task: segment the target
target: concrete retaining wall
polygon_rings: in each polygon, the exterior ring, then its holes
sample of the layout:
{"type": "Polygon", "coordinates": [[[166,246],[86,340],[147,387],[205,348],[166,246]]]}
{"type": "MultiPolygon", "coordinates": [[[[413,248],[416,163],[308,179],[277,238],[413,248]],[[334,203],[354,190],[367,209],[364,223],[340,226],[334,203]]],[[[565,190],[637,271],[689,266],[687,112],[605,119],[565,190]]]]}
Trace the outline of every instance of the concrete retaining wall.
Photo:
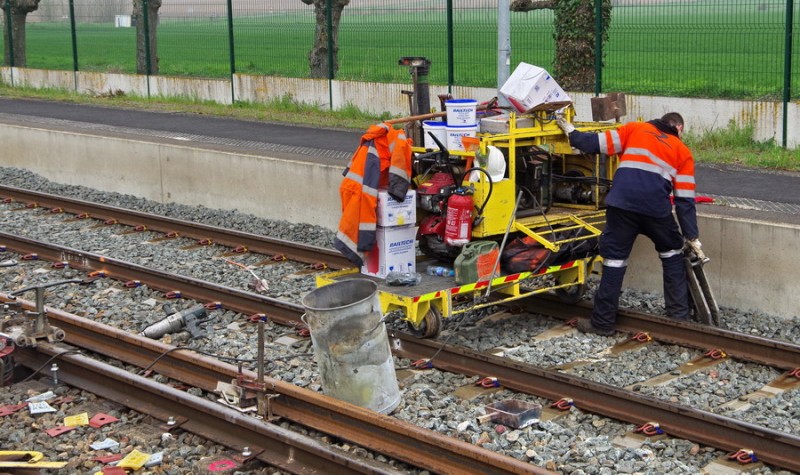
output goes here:
{"type": "MultiPolygon", "coordinates": [[[[411,88],[410,84],[385,84],[342,81],[333,81],[329,84],[328,80],[288,78],[235,74],[233,80],[156,76],[145,76],[105,73],[53,71],[21,68],[0,67],[0,78],[7,84],[37,88],[60,88],[86,94],[99,95],[123,93],[146,97],[152,96],[181,97],[231,104],[233,100],[258,103],[288,96],[299,102],[337,109],[350,106],[375,114],[388,113],[399,115],[408,115],[408,99],[400,91],[411,88]]],[[[740,101],[627,95],[628,120],[651,119],[672,111],[680,112],[686,120],[688,132],[697,134],[726,127],[731,120],[740,127],[751,123],[755,126],[754,138],[759,141],[775,140],[780,145],[783,140],[783,103],[775,101],[740,101]]],[[[787,107],[787,147],[792,148],[800,147],[800,103],[792,102],[787,107]]],[[[490,88],[455,87],[451,92],[454,97],[473,98],[483,102],[497,95],[497,90],[490,88]]],[[[591,120],[590,94],[571,93],[579,120],[591,120]]],[[[449,92],[445,86],[431,86],[430,93],[432,107],[437,107],[437,95],[449,92]]]]}
{"type": "MultiPolygon", "coordinates": [[[[302,161],[288,161],[249,155],[211,151],[178,144],[159,144],[127,139],[58,131],[0,123],[0,166],[23,168],[56,182],[133,195],[164,203],[174,203],[231,209],[269,219],[283,219],[298,223],[312,223],[335,230],[340,216],[338,189],[341,178],[341,165],[327,165],[302,161]],[[303,200],[295,199],[298,195],[297,183],[315,183],[301,191],[303,200]],[[53,153],[58,150],[57,161],[53,153]]],[[[797,297],[800,293],[800,280],[793,277],[793,271],[800,258],[800,226],[776,224],[714,214],[714,206],[699,209],[699,222],[705,251],[712,260],[706,268],[720,305],[742,308],[756,308],[772,314],[790,317],[798,315],[797,297]]],[[[626,279],[626,286],[648,290],[661,290],[660,262],[649,241],[643,238],[637,242],[626,279]]]]}
{"type": "Polygon", "coordinates": [[[343,167],[241,154],[229,153],[183,146],[0,124],[0,142],[3,146],[0,156],[0,166],[27,169],[55,182],[132,195],[163,203],[173,203],[214,208],[231,209],[269,219],[281,219],[301,223],[313,223],[331,229],[336,229],[340,212],[335,206],[339,201],[338,188],[343,167]],[[314,187],[298,190],[298,183],[314,183],[314,187]],[[290,199],[302,193],[303,199],[290,199]],[[58,149],[57,160],[52,153],[58,149]]]}

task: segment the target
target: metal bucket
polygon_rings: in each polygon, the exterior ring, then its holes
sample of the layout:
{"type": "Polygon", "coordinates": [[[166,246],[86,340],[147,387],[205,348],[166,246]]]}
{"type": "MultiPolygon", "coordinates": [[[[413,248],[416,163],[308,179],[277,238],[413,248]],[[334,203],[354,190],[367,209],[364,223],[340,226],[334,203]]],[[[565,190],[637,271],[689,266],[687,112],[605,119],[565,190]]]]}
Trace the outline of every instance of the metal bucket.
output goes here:
{"type": "Polygon", "coordinates": [[[323,392],[329,396],[388,415],[400,403],[400,395],[386,329],[382,317],[376,283],[365,279],[352,279],[334,283],[311,291],[301,300],[306,310],[303,320],[309,327],[316,360],[319,370],[323,392]]]}

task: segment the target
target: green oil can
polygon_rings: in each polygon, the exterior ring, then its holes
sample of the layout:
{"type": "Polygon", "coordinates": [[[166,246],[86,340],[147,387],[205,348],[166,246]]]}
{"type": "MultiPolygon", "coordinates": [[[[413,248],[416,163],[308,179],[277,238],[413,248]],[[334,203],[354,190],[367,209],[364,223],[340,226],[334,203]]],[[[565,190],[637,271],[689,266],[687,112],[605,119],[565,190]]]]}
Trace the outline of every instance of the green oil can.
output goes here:
{"type": "Polygon", "coordinates": [[[490,278],[495,270],[494,275],[499,275],[499,262],[498,258],[499,252],[498,244],[493,241],[474,241],[464,245],[460,254],[456,259],[454,264],[455,270],[455,280],[458,285],[476,282],[490,278]]]}

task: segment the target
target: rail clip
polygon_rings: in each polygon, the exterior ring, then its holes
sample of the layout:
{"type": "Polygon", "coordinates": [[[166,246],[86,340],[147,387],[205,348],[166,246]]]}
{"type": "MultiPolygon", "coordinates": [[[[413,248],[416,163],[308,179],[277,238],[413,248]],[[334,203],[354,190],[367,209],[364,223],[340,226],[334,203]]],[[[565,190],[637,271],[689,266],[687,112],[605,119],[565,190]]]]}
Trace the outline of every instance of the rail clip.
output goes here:
{"type": "Polygon", "coordinates": [[[635,433],[640,433],[649,436],[661,435],[665,433],[660,427],[660,425],[656,422],[648,422],[639,427],[634,430],[635,433]]]}
{"type": "Polygon", "coordinates": [[[484,388],[496,388],[501,386],[497,378],[495,377],[485,377],[475,382],[475,386],[480,386],[484,388]]]}
{"type": "Polygon", "coordinates": [[[563,411],[569,411],[574,405],[574,401],[570,398],[561,398],[561,399],[551,404],[550,407],[556,409],[563,411]]]}
{"type": "Polygon", "coordinates": [[[741,464],[746,464],[753,463],[759,461],[752,449],[741,449],[736,452],[729,454],[728,457],[729,460],[733,460],[741,464]]]}

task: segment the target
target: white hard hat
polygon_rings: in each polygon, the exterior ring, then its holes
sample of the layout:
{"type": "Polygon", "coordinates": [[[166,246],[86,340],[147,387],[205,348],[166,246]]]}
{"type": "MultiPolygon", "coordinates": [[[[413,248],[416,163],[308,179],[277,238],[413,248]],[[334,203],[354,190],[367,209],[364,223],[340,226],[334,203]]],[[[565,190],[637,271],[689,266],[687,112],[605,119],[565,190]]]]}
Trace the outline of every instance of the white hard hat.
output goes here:
{"type": "Polygon", "coordinates": [[[490,175],[492,182],[499,182],[504,178],[506,169],[506,160],[501,150],[494,146],[488,146],[488,156],[486,170],[489,175],[490,175]]]}

